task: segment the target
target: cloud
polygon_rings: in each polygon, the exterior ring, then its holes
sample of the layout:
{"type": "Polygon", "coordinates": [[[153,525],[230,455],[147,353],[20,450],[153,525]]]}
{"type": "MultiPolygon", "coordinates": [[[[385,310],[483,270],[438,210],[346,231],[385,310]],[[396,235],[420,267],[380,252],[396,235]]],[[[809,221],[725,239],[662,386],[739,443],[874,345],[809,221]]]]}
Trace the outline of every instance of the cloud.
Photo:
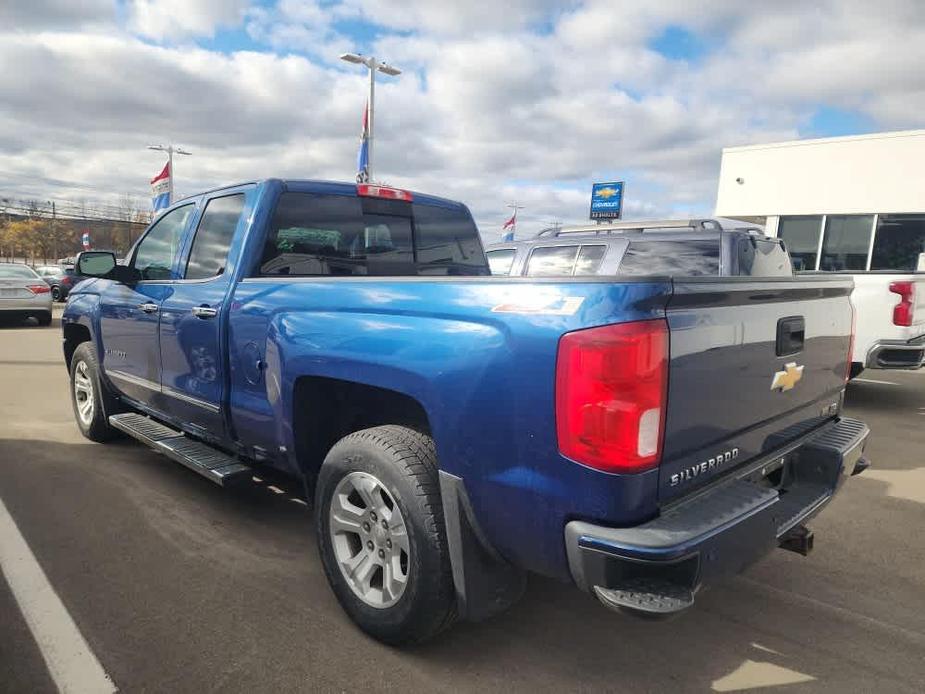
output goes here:
{"type": "Polygon", "coordinates": [[[0,72],[0,156],[0,194],[16,188],[40,195],[111,196],[127,191],[143,195],[160,159],[143,147],[151,141],[182,143],[196,153],[178,162],[178,187],[186,192],[231,181],[272,175],[351,180],[366,89],[365,72],[335,59],[342,50],[370,51],[405,70],[399,78],[379,76],[374,170],[388,182],[467,201],[489,240],[497,239],[511,199],[527,206],[518,216],[525,232],[552,222],[586,219],[591,180],[627,179],[626,215],[661,217],[711,214],[722,146],[797,138],[824,105],[884,128],[917,127],[925,110],[925,74],[912,67],[925,61],[925,25],[921,3],[886,0],[876,4],[828,0],[811,4],[787,0],[760,7],[735,1],[615,3],[611,0],[576,2],[445,3],[349,0],[283,0],[274,5],[168,0],[131,3],[124,28],[114,23],[111,5],[72,17],[60,25],[32,24],[19,4],[20,30],[0,30],[0,64],[17,67],[0,72]],[[652,42],[674,26],[704,47],[695,60],[684,60],[684,51],[656,50],[652,42]],[[220,45],[223,26],[246,30],[247,49],[224,52],[202,47],[220,45]],[[199,45],[190,37],[214,35],[216,40],[199,45]]]}
{"type": "Polygon", "coordinates": [[[344,11],[353,13],[375,24],[393,29],[453,36],[467,35],[473,33],[504,33],[551,21],[557,13],[577,3],[569,1],[553,0],[508,0],[501,2],[494,0],[470,0],[454,3],[429,0],[345,0],[344,11]]]}
{"type": "Polygon", "coordinates": [[[219,27],[233,27],[241,23],[245,9],[250,4],[248,0],[130,0],[128,5],[129,21],[129,28],[141,35],[158,40],[199,36],[211,37],[219,27]]]}
{"type": "Polygon", "coordinates": [[[71,0],[5,0],[0,6],[0,31],[24,32],[37,29],[60,28],[75,28],[95,24],[104,24],[115,20],[116,13],[115,0],[82,0],[78,2],[71,0]]]}

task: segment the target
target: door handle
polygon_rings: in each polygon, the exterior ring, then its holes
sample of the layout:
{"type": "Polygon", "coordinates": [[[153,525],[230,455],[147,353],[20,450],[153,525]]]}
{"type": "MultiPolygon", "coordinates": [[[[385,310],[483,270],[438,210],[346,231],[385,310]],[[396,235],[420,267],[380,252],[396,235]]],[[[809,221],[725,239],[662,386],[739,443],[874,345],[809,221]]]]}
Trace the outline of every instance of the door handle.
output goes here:
{"type": "Polygon", "coordinates": [[[147,303],[140,304],[138,308],[142,311],[146,313],[151,314],[158,312],[158,305],[150,302],[145,302],[147,303]]]}
{"type": "Polygon", "coordinates": [[[205,319],[213,318],[217,316],[218,310],[214,308],[206,306],[195,306],[191,308],[191,313],[198,318],[205,319]]]}

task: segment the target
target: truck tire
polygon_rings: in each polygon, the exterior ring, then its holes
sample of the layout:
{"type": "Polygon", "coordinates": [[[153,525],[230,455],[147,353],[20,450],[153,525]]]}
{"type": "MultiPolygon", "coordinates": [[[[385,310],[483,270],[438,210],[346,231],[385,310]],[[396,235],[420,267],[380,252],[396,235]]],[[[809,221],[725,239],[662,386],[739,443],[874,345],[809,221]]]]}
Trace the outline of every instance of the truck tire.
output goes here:
{"type": "Polygon", "coordinates": [[[118,412],[116,399],[106,389],[100,378],[99,365],[94,346],[91,342],[83,342],[76,349],[71,359],[70,370],[70,394],[76,422],[81,433],[87,438],[96,442],[106,442],[120,435],[118,431],[109,425],[108,415],[118,412]]]}
{"type": "Polygon", "coordinates": [[[315,520],[319,549],[328,581],[343,609],[364,632],[383,642],[394,645],[423,642],[450,626],[456,620],[457,608],[439,488],[438,469],[434,445],[431,437],[403,426],[385,425],[359,431],[346,436],[333,446],[321,467],[315,491],[315,520]]]}

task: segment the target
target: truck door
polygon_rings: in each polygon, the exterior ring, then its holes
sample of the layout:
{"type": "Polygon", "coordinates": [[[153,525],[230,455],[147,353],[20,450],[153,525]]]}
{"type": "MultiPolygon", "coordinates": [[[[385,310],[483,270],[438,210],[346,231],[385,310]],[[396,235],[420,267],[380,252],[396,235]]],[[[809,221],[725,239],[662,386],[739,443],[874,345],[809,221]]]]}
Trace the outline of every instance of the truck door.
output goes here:
{"type": "Polygon", "coordinates": [[[125,395],[151,407],[157,408],[160,388],[160,356],[158,346],[159,313],[162,302],[171,290],[171,282],[175,277],[175,265],[181,239],[196,205],[188,204],[169,211],[154,224],[136,246],[129,264],[140,272],[141,280],[132,286],[112,281],[101,294],[100,313],[100,329],[103,352],[101,356],[104,371],[115,387],[125,395]]]}
{"type": "Polygon", "coordinates": [[[161,365],[161,388],[166,408],[171,416],[206,439],[221,440],[226,434],[222,406],[226,377],[226,363],[222,348],[228,295],[232,279],[229,263],[229,253],[245,208],[245,192],[209,198],[201,216],[185,262],[181,263],[180,278],[172,283],[170,292],[161,302],[159,334],[161,365]]]}

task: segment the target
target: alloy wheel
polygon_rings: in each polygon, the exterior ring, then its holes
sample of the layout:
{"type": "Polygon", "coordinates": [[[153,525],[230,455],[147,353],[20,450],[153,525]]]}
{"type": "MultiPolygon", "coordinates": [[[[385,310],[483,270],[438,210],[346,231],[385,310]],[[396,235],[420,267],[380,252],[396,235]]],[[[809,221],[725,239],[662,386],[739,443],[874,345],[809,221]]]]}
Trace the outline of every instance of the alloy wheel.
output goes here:
{"type": "Polygon", "coordinates": [[[93,421],[94,411],[94,403],[93,382],[90,376],[88,366],[86,362],[80,360],[75,367],[73,388],[77,412],[82,424],[89,427],[93,421]]]}
{"type": "Polygon", "coordinates": [[[329,528],[336,561],[347,584],[362,601],[373,607],[383,609],[394,605],[403,595],[408,583],[411,557],[407,529],[401,512],[393,496],[379,479],[365,472],[350,472],[337,485],[329,508],[329,528]]]}

